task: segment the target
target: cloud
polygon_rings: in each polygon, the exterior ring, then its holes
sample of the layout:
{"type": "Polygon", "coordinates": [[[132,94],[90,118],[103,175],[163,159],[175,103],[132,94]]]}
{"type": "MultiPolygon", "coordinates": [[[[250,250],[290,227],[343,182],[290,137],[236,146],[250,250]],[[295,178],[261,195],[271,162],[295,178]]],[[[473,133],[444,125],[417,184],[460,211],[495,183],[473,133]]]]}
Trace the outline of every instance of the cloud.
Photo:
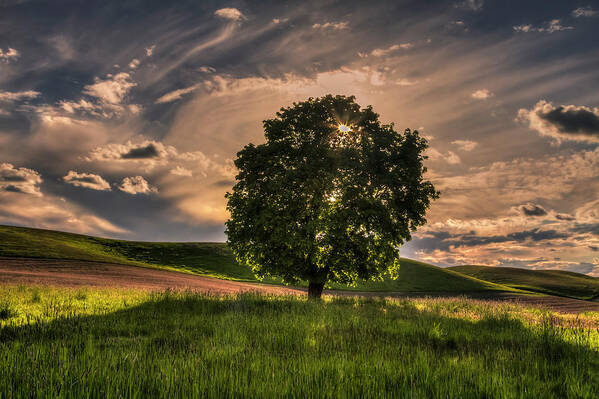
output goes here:
{"type": "Polygon", "coordinates": [[[216,69],[212,67],[208,66],[202,66],[198,68],[199,71],[205,73],[212,73],[216,72],[216,69]]]}
{"type": "Polygon", "coordinates": [[[118,161],[123,162],[127,161],[142,162],[151,166],[160,163],[164,164],[168,162],[168,157],[177,155],[176,149],[170,146],[166,146],[161,142],[145,140],[139,143],[134,143],[130,140],[124,144],[109,144],[95,148],[83,159],[87,161],[118,161]]]}
{"type": "Polygon", "coordinates": [[[194,173],[202,177],[215,176],[229,178],[235,174],[235,169],[230,160],[220,160],[214,157],[209,157],[200,151],[184,152],[180,153],[176,148],[158,141],[144,140],[136,143],[128,140],[125,144],[117,144],[113,143],[94,148],[83,160],[90,162],[95,161],[108,162],[113,168],[118,164],[126,165],[129,171],[134,164],[140,164],[146,172],[158,166],[169,167],[164,171],[174,175],[190,175],[194,173]],[[173,170],[172,163],[176,162],[178,164],[173,170]]]}
{"type": "Polygon", "coordinates": [[[22,168],[15,168],[11,163],[0,163],[0,191],[3,191],[16,193],[31,194],[37,196],[42,196],[39,186],[43,181],[40,175],[37,171],[31,169],[20,167],[22,168]]]}
{"type": "Polygon", "coordinates": [[[16,200],[14,193],[0,191],[0,219],[3,223],[58,230],[87,234],[106,236],[129,233],[129,231],[118,226],[103,218],[97,216],[65,199],[46,194],[42,196],[35,195],[21,196],[16,200]]]}
{"type": "Polygon", "coordinates": [[[478,146],[478,143],[474,141],[468,140],[455,140],[450,143],[456,145],[460,148],[459,149],[467,152],[471,151],[478,146]]]}
{"type": "Polygon", "coordinates": [[[530,203],[525,204],[519,207],[520,213],[521,211],[523,215],[531,217],[544,216],[548,214],[548,212],[541,206],[536,204],[530,203]]]}
{"type": "Polygon", "coordinates": [[[152,56],[154,51],[156,47],[155,43],[154,45],[153,45],[149,47],[145,48],[145,52],[147,57],[151,57],[152,56]]]}
{"type": "Polygon", "coordinates": [[[536,28],[533,28],[533,26],[529,24],[525,25],[521,25],[513,26],[513,30],[517,32],[529,32],[536,31],[536,28]]]}
{"type": "Polygon", "coordinates": [[[419,83],[419,81],[415,80],[410,80],[405,78],[401,78],[395,81],[395,83],[396,85],[401,86],[411,86],[415,85],[419,83]]]}
{"type": "Polygon", "coordinates": [[[585,17],[592,17],[597,15],[598,13],[597,11],[593,9],[589,6],[585,7],[580,7],[576,9],[571,12],[571,15],[576,18],[585,17]]]}
{"type": "Polygon", "coordinates": [[[414,45],[411,43],[403,43],[401,44],[395,44],[383,49],[379,48],[374,49],[370,54],[375,57],[380,57],[385,56],[391,53],[401,49],[406,50],[412,48],[414,45]]]}
{"type": "MultiPolygon", "coordinates": [[[[158,104],[163,103],[167,103],[179,100],[185,95],[192,92],[196,90],[202,86],[202,84],[197,84],[186,88],[176,90],[169,92],[158,98],[158,99],[154,102],[158,104]]],[[[209,71],[207,68],[205,72],[209,71]]]]}
{"type": "Polygon", "coordinates": [[[313,30],[314,29],[327,30],[341,30],[348,29],[349,27],[348,22],[344,21],[340,21],[338,22],[332,22],[316,23],[312,25],[313,30]]]}
{"type": "Polygon", "coordinates": [[[81,110],[88,112],[94,111],[97,107],[97,105],[91,102],[87,101],[81,98],[78,102],[72,101],[63,100],[58,103],[59,108],[63,109],[65,111],[70,114],[74,113],[81,110]]]}
{"type": "Polygon", "coordinates": [[[459,156],[453,152],[449,151],[445,154],[444,154],[437,150],[433,148],[429,148],[426,152],[426,154],[431,161],[435,161],[442,160],[452,165],[460,164],[461,160],[459,156]]]}
{"type": "Polygon", "coordinates": [[[481,11],[483,8],[484,4],[484,0],[466,0],[455,4],[455,8],[459,8],[466,9],[476,11],[481,11]]]}
{"type": "Polygon", "coordinates": [[[464,22],[465,21],[460,20],[456,20],[448,23],[446,26],[448,29],[453,30],[467,32],[469,31],[469,29],[464,22]]]}
{"type": "Polygon", "coordinates": [[[157,158],[161,156],[157,147],[158,143],[151,143],[144,146],[131,148],[128,152],[121,154],[121,159],[140,159],[157,158]]]}
{"type": "Polygon", "coordinates": [[[487,89],[481,89],[476,91],[471,94],[471,97],[478,100],[485,100],[495,95],[487,89]]]}
{"type": "Polygon", "coordinates": [[[284,23],[288,21],[290,19],[288,18],[274,18],[273,20],[272,18],[272,23],[275,24],[284,23]]]}
{"type": "Polygon", "coordinates": [[[532,109],[520,109],[517,115],[516,122],[528,123],[529,128],[538,131],[541,135],[551,137],[560,142],[564,140],[595,142],[599,142],[599,108],[592,108],[585,106],[565,105],[555,106],[550,102],[541,99],[532,109]]]}
{"type": "Polygon", "coordinates": [[[20,53],[15,49],[10,47],[6,50],[2,50],[0,47],[0,61],[7,62],[9,62],[16,59],[20,56],[20,53]]]}
{"type": "Polygon", "coordinates": [[[130,80],[131,77],[129,73],[122,72],[115,75],[107,75],[106,79],[103,80],[97,77],[95,79],[95,83],[91,85],[85,85],[83,93],[97,98],[106,103],[113,104],[120,104],[125,96],[128,94],[132,87],[138,85],[130,80]]]}
{"type": "Polygon", "coordinates": [[[146,194],[155,193],[159,191],[154,187],[150,186],[148,182],[141,176],[135,176],[133,177],[126,177],[122,180],[122,184],[119,186],[119,190],[127,193],[132,195],[141,194],[146,194]]]}
{"type": "Polygon", "coordinates": [[[170,170],[170,173],[174,175],[180,176],[184,176],[191,177],[193,174],[191,170],[185,168],[180,166],[176,166],[175,168],[170,170]]]}
{"type": "Polygon", "coordinates": [[[577,219],[573,216],[568,214],[562,213],[557,213],[555,216],[556,219],[564,221],[573,221],[577,219]]]}
{"type": "Polygon", "coordinates": [[[42,93],[31,90],[27,90],[29,91],[12,92],[0,91],[0,101],[9,102],[19,101],[25,99],[30,99],[38,97],[42,93]]]}
{"type": "Polygon", "coordinates": [[[530,24],[513,26],[513,30],[517,32],[522,32],[526,33],[531,32],[541,32],[552,33],[560,31],[571,30],[575,28],[571,26],[565,26],[561,25],[561,19],[554,19],[547,22],[543,26],[539,27],[534,27],[530,24]]]}
{"type": "Polygon", "coordinates": [[[234,21],[238,21],[246,19],[245,15],[240,11],[236,8],[222,8],[215,11],[214,15],[220,18],[226,19],[234,21]]]}
{"type": "Polygon", "coordinates": [[[136,69],[140,64],[140,60],[136,58],[134,58],[128,65],[130,69],[136,69]]]}
{"type": "Polygon", "coordinates": [[[87,188],[100,191],[111,191],[110,184],[100,176],[95,174],[89,173],[79,173],[75,171],[71,170],[63,177],[63,181],[74,186],[87,188]]]}

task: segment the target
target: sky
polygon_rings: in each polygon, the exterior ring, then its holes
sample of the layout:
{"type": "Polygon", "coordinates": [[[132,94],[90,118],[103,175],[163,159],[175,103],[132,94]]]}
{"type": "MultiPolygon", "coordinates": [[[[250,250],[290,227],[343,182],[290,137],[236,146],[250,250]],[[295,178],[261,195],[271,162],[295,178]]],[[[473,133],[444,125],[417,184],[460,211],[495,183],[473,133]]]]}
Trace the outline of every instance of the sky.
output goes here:
{"type": "Polygon", "coordinates": [[[264,143],[262,121],[295,101],[328,94],[354,95],[361,106],[371,105],[385,123],[395,122],[396,129],[415,128],[429,140],[427,176],[442,193],[428,211],[427,222],[401,250],[401,255],[443,266],[466,264],[568,270],[599,276],[599,3],[595,1],[496,1],[486,0],[410,1],[147,1],[125,0],[46,1],[0,0],[0,224],[37,227],[125,239],[164,241],[224,241],[225,195],[235,182],[234,157],[247,143],[264,143]]]}

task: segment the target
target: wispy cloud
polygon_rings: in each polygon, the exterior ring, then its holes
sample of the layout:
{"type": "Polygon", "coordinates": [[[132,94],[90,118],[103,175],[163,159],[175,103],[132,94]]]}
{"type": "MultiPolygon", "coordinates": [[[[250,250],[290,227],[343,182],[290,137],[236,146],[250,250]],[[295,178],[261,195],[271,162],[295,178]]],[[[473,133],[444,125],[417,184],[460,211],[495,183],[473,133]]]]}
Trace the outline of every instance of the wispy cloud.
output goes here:
{"type": "Polygon", "coordinates": [[[115,75],[107,75],[105,79],[96,78],[95,83],[85,86],[83,93],[99,99],[104,102],[111,104],[120,104],[124,98],[134,86],[138,85],[131,80],[131,75],[125,72],[121,72],[115,75]]]}
{"type": "Polygon", "coordinates": [[[346,21],[340,21],[336,22],[330,21],[326,21],[328,22],[320,23],[316,23],[312,25],[313,30],[314,29],[329,30],[344,30],[349,28],[349,23],[346,21]]]}
{"type": "Polygon", "coordinates": [[[178,165],[175,168],[170,170],[170,173],[174,175],[181,176],[191,177],[193,174],[194,173],[190,170],[185,168],[178,165]]]}
{"type": "Polygon", "coordinates": [[[455,7],[460,8],[476,11],[481,11],[483,8],[484,4],[484,0],[464,0],[466,1],[462,1],[455,4],[455,7]]]}
{"type": "Polygon", "coordinates": [[[585,17],[593,17],[598,15],[599,13],[590,6],[585,6],[587,7],[581,7],[574,9],[571,13],[572,16],[576,18],[585,17]]]}
{"type": "MultiPolygon", "coordinates": [[[[163,95],[154,102],[158,104],[163,103],[167,103],[176,101],[181,99],[185,95],[190,93],[196,90],[202,86],[202,83],[196,84],[185,88],[174,90],[163,95]]],[[[208,72],[208,70],[205,71],[208,72]]]]}
{"type": "Polygon", "coordinates": [[[513,26],[513,30],[517,32],[539,32],[552,33],[562,31],[575,29],[573,26],[565,26],[561,25],[561,19],[554,19],[545,23],[543,26],[535,27],[530,24],[513,26]]]}
{"type": "Polygon", "coordinates": [[[373,50],[370,54],[375,57],[378,57],[385,56],[398,50],[403,49],[401,50],[406,50],[411,48],[415,46],[411,43],[402,43],[400,44],[395,44],[390,46],[386,48],[377,48],[373,50]]]}
{"type": "Polygon", "coordinates": [[[11,102],[24,100],[38,97],[41,93],[36,91],[30,90],[26,90],[28,91],[12,92],[0,91],[0,101],[11,102]]]}
{"type": "Polygon", "coordinates": [[[453,165],[460,164],[461,160],[459,156],[452,151],[447,151],[445,154],[434,148],[429,148],[426,153],[431,161],[437,161],[441,160],[449,164],[453,165]]]}
{"type": "Polygon", "coordinates": [[[469,152],[475,149],[478,145],[478,143],[474,141],[468,140],[456,140],[451,142],[451,144],[458,146],[460,150],[464,151],[469,152]]]}

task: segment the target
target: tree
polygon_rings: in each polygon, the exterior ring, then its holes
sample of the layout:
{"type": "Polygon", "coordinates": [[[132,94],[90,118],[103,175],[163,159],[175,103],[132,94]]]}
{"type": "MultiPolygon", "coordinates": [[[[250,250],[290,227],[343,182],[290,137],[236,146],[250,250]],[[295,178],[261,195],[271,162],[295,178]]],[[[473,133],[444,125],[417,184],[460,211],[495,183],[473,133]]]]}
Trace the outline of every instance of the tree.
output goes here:
{"type": "Polygon", "coordinates": [[[353,97],[327,95],[319,98],[311,98],[280,110],[274,118],[263,121],[266,142],[260,145],[248,144],[238,154],[235,164],[239,171],[233,191],[226,194],[230,218],[226,223],[227,240],[239,262],[249,265],[258,277],[277,276],[292,284],[302,280],[309,282],[308,297],[320,298],[325,283],[331,281],[351,285],[362,279],[381,279],[386,272],[396,279],[399,266],[399,247],[411,237],[411,233],[426,222],[425,212],[438,194],[431,182],[424,180],[423,152],[428,142],[415,131],[407,130],[402,134],[395,132],[393,124],[382,124],[371,106],[361,109],[353,97]]]}

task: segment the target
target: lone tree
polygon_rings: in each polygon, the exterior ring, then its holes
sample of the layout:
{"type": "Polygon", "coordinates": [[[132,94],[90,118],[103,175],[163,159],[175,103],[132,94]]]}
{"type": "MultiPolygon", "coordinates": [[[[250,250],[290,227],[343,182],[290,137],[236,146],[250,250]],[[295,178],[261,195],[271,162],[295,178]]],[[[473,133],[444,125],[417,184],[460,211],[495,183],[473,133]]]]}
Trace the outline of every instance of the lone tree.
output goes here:
{"type": "Polygon", "coordinates": [[[279,276],[287,283],[309,282],[308,297],[320,298],[325,283],[330,281],[353,285],[360,279],[381,279],[386,272],[396,279],[399,266],[399,247],[411,237],[411,232],[426,222],[425,213],[431,203],[439,194],[429,181],[424,180],[423,152],[428,142],[415,131],[407,130],[402,134],[395,131],[393,125],[382,124],[371,106],[361,109],[353,97],[327,95],[319,98],[312,98],[280,110],[274,118],[263,121],[266,143],[260,145],[248,144],[238,154],[235,164],[239,171],[236,184],[226,196],[231,217],[225,224],[228,241],[239,262],[249,265],[258,277],[279,276]]]}

